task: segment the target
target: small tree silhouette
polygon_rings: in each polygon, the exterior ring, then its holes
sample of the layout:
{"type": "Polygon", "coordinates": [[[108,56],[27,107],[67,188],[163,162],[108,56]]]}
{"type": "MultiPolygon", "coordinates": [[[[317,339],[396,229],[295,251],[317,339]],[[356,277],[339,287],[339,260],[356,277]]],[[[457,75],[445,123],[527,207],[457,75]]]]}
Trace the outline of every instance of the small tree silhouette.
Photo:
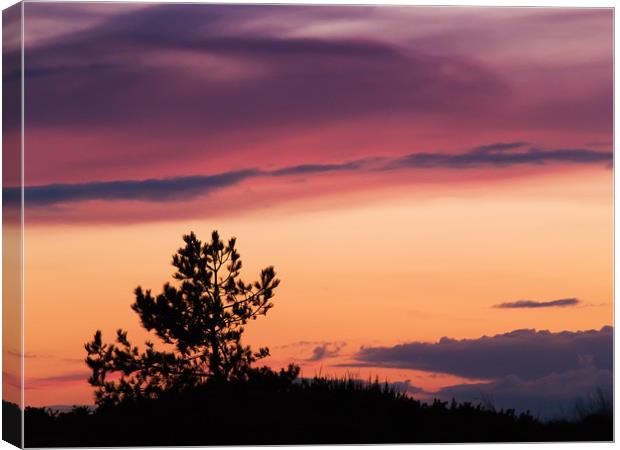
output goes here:
{"type": "MultiPolygon", "coordinates": [[[[232,238],[225,244],[220,238],[218,232],[213,231],[210,242],[201,242],[193,232],[183,237],[185,244],[173,257],[172,263],[176,270],[173,277],[180,282],[179,288],[166,283],[161,294],[154,297],[150,291],[137,287],[132,308],[140,317],[143,326],[157,335],[171,351],[156,351],[152,342],[146,342],[146,350],[142,353],[127,340],[127,331],[117,330],[117,344],[103,344],[101,330],[96,332],[93,340],[85,344],[87,354],[86,363],[93,370],[89,382],[95,389],[97,404],[116,403],[128,398],[156,397],[164,390],[199,384],[208,380],[219,382],[245,379],[249,376],[252,362],[270,355],[266,346],[255,352],[240,342],[247,322],[267,313],[272,306],[273,291],[279,284],[272,266],[262,269],[259,281],[248,284],[239,279],[242,263],[235,247],[236,239],[232,238]],[[117,374],[113,381],[107,378],[109,373],[117,374]]],[[[293,377],[296,369],[291,367],[293,377]]]]}

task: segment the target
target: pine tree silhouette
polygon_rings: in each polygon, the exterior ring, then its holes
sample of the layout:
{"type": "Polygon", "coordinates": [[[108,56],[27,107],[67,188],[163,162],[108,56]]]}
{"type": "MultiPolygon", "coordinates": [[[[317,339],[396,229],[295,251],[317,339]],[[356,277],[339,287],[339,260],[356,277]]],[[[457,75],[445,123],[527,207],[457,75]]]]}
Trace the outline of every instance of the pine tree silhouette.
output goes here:
{"type": "MultiPolygon", "coordinates": [[[[139,287],[135,288],[135,301],[131,307],[139,316],[143,327],[157,335],[171,351],[158,351],[152,342],[146,342],[146,350],[142,352],[129,342],[126,331],[118,329],[116,344],[103,344],[101,330],[96,332],[92,341],[85,344],[87,354],[86,363],[93,371],[88,383],[94,386],[97,404],[115,404],[130,398],[156,397],[165,390],[180,389],[206,382],[224,382],[228,380],[245,380],[249,375],[252,363],[269,355],[269,349],[264,347],[255,352],[240,342],[247,322],[267,313],[273,305],[274,290],[280,283],[272,266],[262,269],[259,281],[247,284],[239,278],[242,262],[235,247],[236,239],[232,238],[226,243],[220,239],[218,232],[213,231],[210,242],[201,242],[193,232],[183,237],[185,244],[173,257],[172,263],[176,270],[173,276],[179,283],[178,287],[166,282],[160,295],[155,296],[139,287]],[[117,374],[110,381],[109,374],[117,374]]],[[[298,368],[288,368],[296,372],[298,368]]]]}

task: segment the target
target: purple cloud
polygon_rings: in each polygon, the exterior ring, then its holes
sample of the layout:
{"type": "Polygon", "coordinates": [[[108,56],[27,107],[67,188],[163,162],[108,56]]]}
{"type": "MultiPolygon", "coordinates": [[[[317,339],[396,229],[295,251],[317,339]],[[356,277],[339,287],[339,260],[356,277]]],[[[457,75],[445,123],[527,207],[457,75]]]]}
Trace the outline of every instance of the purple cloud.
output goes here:
{"type": "MultiPolygon", "coordinates": [[[[424,114],[440,111],[447,112],[490,101],[493,95],[505,91],[504,83],[494,74],[478,64],[460,59],[429,56],[382,41],[374,36],[351,38],[301,37],[283,36],[266,30],[251,32],[243,27],[257,16],[268,17],[291,9],[286,7],[258,7],[219,5],[159,5],[114,16],[91,28],[61,35],[26,50],[26,83],[29,94],[26,98],[26,121],[30,126],[61,127],[89,126],[99,128],[131,126],[132,130],[148,128],[150,133],[198,133],[207,136],[238,131],[240,123],[244,129],[316,124],[384,111],[424,114]],[[238,76],[230,75],[235,67],[241,68],[238,76]],[[210,66],[200,67],[197,61],[209,62],[210,66]]],[[[29,5],[28,11],[36,11],[37,5],[29,5]]],[[[298,11],[314,8],[296,7],[298,11]]]]}

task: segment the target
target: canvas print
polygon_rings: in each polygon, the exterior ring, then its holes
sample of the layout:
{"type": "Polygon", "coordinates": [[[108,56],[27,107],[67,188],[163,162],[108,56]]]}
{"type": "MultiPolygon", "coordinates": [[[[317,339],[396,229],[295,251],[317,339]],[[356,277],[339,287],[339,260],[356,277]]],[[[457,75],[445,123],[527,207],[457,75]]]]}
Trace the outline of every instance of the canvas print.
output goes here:
{"type": "Polygon", "coordinates": [[[613,441],[613,8],[554,8],[304,5],[24,2],[3,11],[3,439],[21,447],[163,446],[600,441],[613,441]]]}

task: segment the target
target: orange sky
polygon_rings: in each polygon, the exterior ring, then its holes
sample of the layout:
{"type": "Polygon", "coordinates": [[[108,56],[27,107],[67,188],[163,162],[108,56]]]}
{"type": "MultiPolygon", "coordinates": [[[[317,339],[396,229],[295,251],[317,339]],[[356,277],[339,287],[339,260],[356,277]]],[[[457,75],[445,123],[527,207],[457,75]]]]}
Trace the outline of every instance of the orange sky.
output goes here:
{"type": "Polygon", "coordinates": [[[295,201],[258,209],[241,216],[135,225],[27,226],[25,236],[25,278],[26,350],[26,402],[33,405],[83,403],[91,400],[91,390],[79,374],[86,374],[83,345],[98,328],[110,339],[117,328],[125,328],[137,343],[147,338],[130,307],[137,284],[157,290],[172,276],[171,255],[181,244],[180,235],[192,229],[204,237],[217,228],[223,236],[236,235],[244,264],[243,278],[250,281],[263,266],[274,264],[281,280],[270,315],[248,326],[247,341],[256,345],[268,345],[272,350],[271,364],[300,363],[306,375],[352,372],[366,378],[370,373],[396,381],[410,378],[415,385],[429,389],[454,383],[455,377],[433,378],[405,370],[338,368],[332,366],[347,361],[361,345],[386,345],[412,341],[434,341],[443,336],[458,338],[495,334],[521,328],[548,329],[552,331],[589,329],[612,323],[612,243],[611,174],[608,168],[497,183],[491,191],[483,183],[427,189],[422,197],[412,188],[391,189],[384,199],[324,198],[301,204],[295,201]],[[530,310],[501,310],[490,306],[506,301],[521,299],[555,299],[575,296],[583,301],[577,308],[530,310]],[[317,362],[303,361],[311,356],[312,345],[303,342],[345,343],[338,356],[317,362]]]}

